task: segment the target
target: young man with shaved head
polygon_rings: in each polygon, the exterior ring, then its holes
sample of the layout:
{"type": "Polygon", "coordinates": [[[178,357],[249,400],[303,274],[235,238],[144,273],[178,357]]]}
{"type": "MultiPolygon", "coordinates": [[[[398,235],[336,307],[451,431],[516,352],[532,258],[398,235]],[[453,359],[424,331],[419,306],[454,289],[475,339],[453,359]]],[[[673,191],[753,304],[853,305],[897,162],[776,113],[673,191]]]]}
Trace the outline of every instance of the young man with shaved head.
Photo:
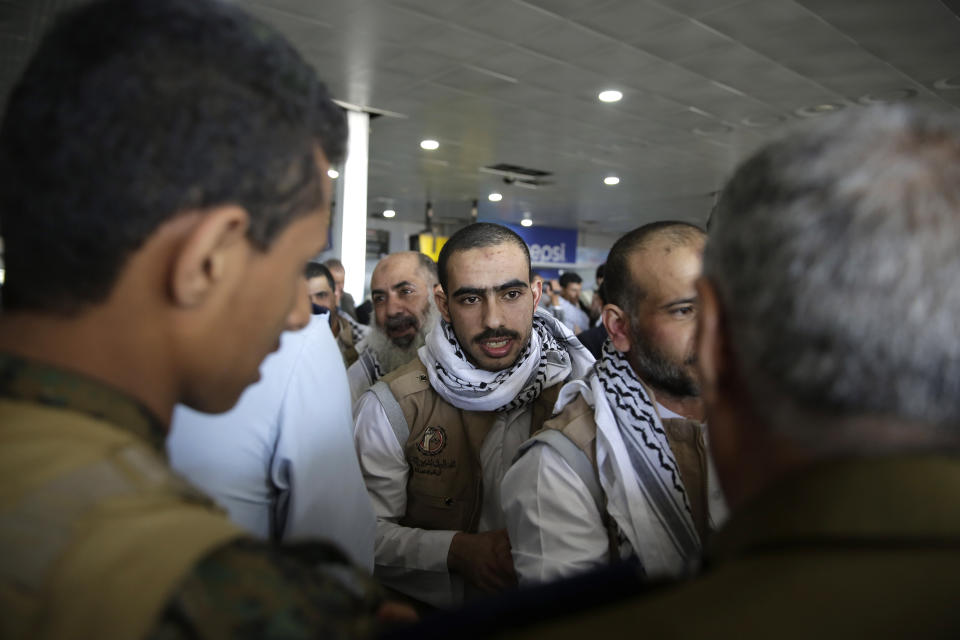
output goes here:
{"type": "Polygon", "coordinates": [[[433,299],[433,288],[438,283],[436,262],[424,254],[410,251],[392,254],[382,259],[375,268],[371,278],[371,295],[375,316],[375,323],[371,331],[358,347],[360,354],[358,360],[347,371],[353,401],[382,377],[417,357],[417,350],[424,345],[426,336],[435,324],[438,316],[433,299]]]}
{"type": "Polygon", "coordinates": [[[607,260],[603,322],[610,336],[590,377],[564,386],[558,405],[563,410],[523,448],[523,454],[505,476],[501,492],[518,575],[522,583],[544,582],[574,574],[619,558],[635,558],[648,576],[680,575],[696,564],[706,534],[723,514],[723,502],[709,478],[709,462],[701,423],[702,411],[692,366],[697,309],[696,280],[699,274],[705,235],[698,227],[680,222],[658,222],[638,228],[616,242],[607,260]]]}
{"type": "Polygon", "coordinates": [[[381,379],[358,400],[356,442],[367,486],[379,518],[374,572],[388,585],[432,606],[453,606],[468,592],[502,590],[516,583],[500,499],[499,484],[521,443],[549,417],[561,383],[586,372],[593,359],[566,328],[550,315],[536,310],[541,294],[541,282],[532,282],[528,249],[522,239],[509,229],[495,224],[475,223],[454,234],[442,249],[438,263],[439,287],[434,295],[442,320],[429,334],[418,358],[381,379]]]}

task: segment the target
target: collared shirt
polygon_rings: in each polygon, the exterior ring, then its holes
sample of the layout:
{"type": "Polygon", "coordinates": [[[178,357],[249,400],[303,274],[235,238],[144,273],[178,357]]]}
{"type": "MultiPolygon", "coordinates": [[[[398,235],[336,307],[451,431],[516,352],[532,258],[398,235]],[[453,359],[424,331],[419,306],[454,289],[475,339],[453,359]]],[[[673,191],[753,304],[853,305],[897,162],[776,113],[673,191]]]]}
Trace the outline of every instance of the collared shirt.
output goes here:
{"type": "Polygon", "coordinates": [[[233,409],[220,415],[203,414],[179,405],[176,409],[167,446],[172,466],[205,491],[229,512],[232,520],[259,538],[287,542],[306,539],[329,539],[345,550],[354,562],[372,571],[375,522],[372,505],[367,495],[353,443],[353,418],[345,372],[325,314],[314,316],[304,330],[282,334],[280,349],[266,359],[261,368],[261,380],[247,389],[233,409]]]}

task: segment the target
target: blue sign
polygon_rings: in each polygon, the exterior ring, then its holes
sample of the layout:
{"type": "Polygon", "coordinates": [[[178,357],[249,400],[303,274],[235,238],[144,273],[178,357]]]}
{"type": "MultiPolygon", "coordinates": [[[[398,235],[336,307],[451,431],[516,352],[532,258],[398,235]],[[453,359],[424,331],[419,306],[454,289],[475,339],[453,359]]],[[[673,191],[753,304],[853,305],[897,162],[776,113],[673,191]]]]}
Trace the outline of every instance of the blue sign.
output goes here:
{"type": "Polygon", "coordinates": [[[576,262],[576,255],[578,236],[578,231],[574,229],[543,227],[525,227],[506,223],[505,226],[516,232],[528,244],[532,264],[542,264],[559,263],[572,264],[576,262]]]}

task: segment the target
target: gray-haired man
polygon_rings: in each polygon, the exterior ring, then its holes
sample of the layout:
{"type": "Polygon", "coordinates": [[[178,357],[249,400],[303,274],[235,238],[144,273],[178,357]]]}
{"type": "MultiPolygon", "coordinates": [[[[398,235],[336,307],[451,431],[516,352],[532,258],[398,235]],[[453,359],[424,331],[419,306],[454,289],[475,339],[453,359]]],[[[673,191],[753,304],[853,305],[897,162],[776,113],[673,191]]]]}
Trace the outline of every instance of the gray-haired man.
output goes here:
{"type": "Polygon", "coordinates": [[[713,451],[721,481],[734,513],[715,540],[712,570],[695,582],[574,619],[555,619],[550,629],[536,628],[538,636],[556,638],[606,637],[616,630],[635,627],[652,637],[957,637],[960,627],[956,595],[960,589],[960,402],[960,119],[901,108],[887,108],[824,121],[766,147],[741,166],[724,191],[712,226],[698,289],[700,304],[698,359],[713,451]]]}

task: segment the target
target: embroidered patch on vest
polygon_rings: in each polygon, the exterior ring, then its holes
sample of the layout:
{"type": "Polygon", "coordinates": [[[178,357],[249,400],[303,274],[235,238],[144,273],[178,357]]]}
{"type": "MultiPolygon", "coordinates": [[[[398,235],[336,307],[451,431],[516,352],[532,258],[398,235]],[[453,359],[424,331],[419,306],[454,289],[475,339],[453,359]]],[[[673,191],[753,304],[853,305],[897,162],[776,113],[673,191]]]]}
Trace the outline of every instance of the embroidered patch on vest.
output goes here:
{"type": "Polygon", "coordinates": [[[442,427],[437,426],[435,427],[429,427],[424,431],[423,435],[417,442],[417,449],[422,453],[430,456],[439,454],[445,447],[447,443],[447,437],[445,432],[442,427]]]}

